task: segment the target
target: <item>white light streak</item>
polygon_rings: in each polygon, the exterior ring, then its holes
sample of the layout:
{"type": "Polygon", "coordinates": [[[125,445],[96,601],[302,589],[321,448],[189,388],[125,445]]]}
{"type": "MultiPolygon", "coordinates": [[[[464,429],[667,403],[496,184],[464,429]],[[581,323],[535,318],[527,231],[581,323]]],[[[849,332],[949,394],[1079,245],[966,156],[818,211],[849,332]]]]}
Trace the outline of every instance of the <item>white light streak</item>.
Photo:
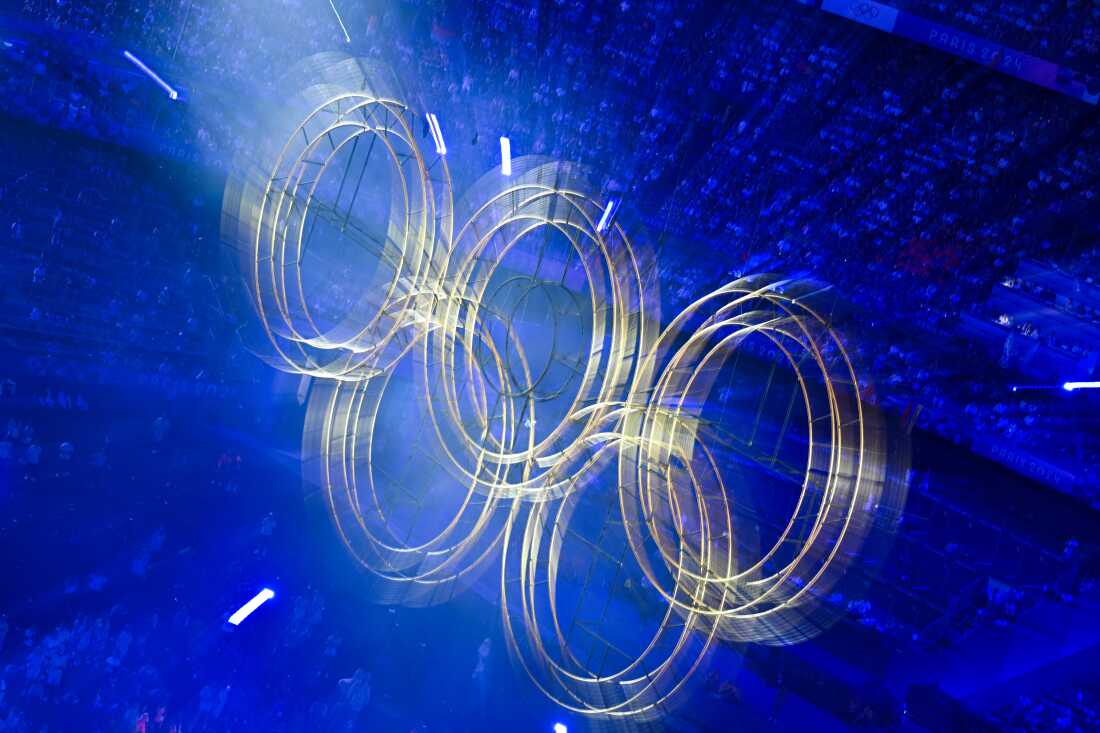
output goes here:
{"type": "Polygon", "coordinates": [[[440,126],[436,115],[431,112],[426,115],[435,145],[436,151],[439,155],[445,155],[447,151],[443,138],[440,126]]]}
{"type": "Polygon", "coordinates": [[[501,164],[502,174],[509,177],[512,173],[510,140],[508,137],[500,136],[501,164]]]}
{"type": "Polygon", "coordinates": [[[229,617],[228,622],[234,626],[238,625],[264,603],[274,597],[274,592],[268,588],[264,588],[233,614],[229,617]]]}
{"type": "Polygon", "coordinates": [[[1078,382],[1065,382],[1063,386],[1065,390],[1070,392],[1081,389],[1100,389],[1100,381],[1082,381],[1078,382]]]}
{"type": "Polygon", "coordinates": [[[617,200],[609,200],[597,226],[597,233],[605,233],[609,227],[611,216],[618,204],[617,200]]]}
{"type": "Polygon", "coordinates": [[[147,66],[139,59],[127,50],[123,52],[123,56],[136,66],[168,93],[171,100],[178,100],[178,92],[147,66]]]}
{"type": "Polygon", "coordinates": [[[334,0],[329,0],[329,4],[333,11],[344,35],[347,43],[351,44],[351,39],[346,27],[333,1],[334,0]]]}

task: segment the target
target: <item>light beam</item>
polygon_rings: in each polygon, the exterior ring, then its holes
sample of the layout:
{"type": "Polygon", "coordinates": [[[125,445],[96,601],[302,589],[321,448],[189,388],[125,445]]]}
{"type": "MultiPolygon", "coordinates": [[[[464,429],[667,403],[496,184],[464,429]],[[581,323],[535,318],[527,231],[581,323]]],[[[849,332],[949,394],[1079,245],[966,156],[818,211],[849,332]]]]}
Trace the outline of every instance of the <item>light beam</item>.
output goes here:
{"type": "Polygon", "coordinates": [[[329,4],[333,11],[344,35],[347,43],[351,44],[351,39],[346,27],[333,1],[334,0],[329,0],[329,4]]]}
{"type": "Polygon", "coordinates": [[[437,153],[440,155],[445,155],[447,151],[443,138],[440,126],[436,115],[431,112],[426,115],[437,153]]]}
{"type": "Polygon", "coordinates": [[[274,592],[268,588],[264,588],[228,618],[228,622],[236,627],[263,604],[274,597],[274,592]]]}
{"type": "Polygon", "coordinates": [[[501,162],[502,175],[509,176],[512,174],[510,141],[508,137],[500,136],[501,162]]]}
{"type": "Polygon", "coordinates": [[[136,66],[146,75],[154,81],[163,89],[168,93],[171,100],[178,100],[178,92],[139,59],[127,50],[123,52],[124,57],[136,66]]]}
{"type": "Polygon", "coordinates": [[[1067,391],[1073,391],[1083,389],[1100,389],[1100,381],[1069,381],[1064,383],[1063,388],[1067,391]]]}
{"type": "Polygon", "coordinates": [[[611,217],[618,204],[617,200],[612,199],[608,201],[605,209],[597,225],[597,232],[603,234],[609,227],[611,217]]]}

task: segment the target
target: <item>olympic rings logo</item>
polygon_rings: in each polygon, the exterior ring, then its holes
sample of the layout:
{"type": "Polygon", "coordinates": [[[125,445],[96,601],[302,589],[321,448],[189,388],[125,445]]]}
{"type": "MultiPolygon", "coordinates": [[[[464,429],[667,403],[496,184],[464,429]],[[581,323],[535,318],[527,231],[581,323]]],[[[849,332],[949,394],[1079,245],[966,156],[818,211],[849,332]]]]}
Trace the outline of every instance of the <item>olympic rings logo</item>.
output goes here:
{"type": "Polygon", "coordinates": [[[853,18],[860,20],[871,20],[879,16],[880,9],[876,4],[868,2],[854,3],[851,7],[851,14],[853,18]]]}
{"type": "Polygon", "coordinates": [[[376,600],[417,605],[443,602],[494,564],[498,567],[505,637],[532,682],[563,707],[589,716],[656,717],[682,691],[717,639],[790,644],[814,635],[843,610],[826,601],[859,553],[880,552],[904,504],[905,447],[890,440],[874,408],[863,399],[867,387],[829,315],[835,295],[821,284],[763,276],[741,278],[697,299],[661,326],[657,259],[617,221],[601,227],[605,206],[581,166],[534,157],[515,160],[511,177],[491,170],[456,202],[446,156],[419,146],[412,115],[391,74],[360,59],[332,54],[314,57],[288,82],[301,90],[271,113],[270,131],[227,184],[223,219],[226,239],[235,245],[265,359],[280,370],[315,377],[302,440],[306,480],[321,489],[340,539],[371,577],[376,600]],[[794,504],[765,539],[763,518],[746,510],[753,480],[732,473],[737,455],[787,474],[794,504]],[[749,379],[750,420],[730,421],[725,410],[734,379],[753,374],[748,343],[775,358],[766,388],[749,379]],[[774,455],[753,457],[773,385],[785,380],[789,395],[774,455]],[[792,421],[804,422],[796,461],[783,462],[778,446],[792,421]],[[608,593],[598,630],[574,596],[597,591],[608,593]],[[631,652],[607,636],[630,626],[644,627],[648,642],[631,652]]]}

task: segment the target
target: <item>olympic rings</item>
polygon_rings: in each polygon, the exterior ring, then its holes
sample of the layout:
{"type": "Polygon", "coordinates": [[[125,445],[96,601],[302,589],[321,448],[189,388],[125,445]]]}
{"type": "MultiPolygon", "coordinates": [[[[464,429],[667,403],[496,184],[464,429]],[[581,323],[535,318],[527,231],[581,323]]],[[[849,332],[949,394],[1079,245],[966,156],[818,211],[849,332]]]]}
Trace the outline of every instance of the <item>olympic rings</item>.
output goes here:
{"type": "Polygon", "coordinates": [[[834,321],[835,292],[821,284],[762,276],[738,279],[689,304],[661,330],[658,270],[649,248],[630,239],[621,221],[600,222],[607,207],[581,166],[533,157],[513,160],[514,175],[485,174],[455,206],[445,155],[420,150],[409,109],[387,73],[358,59],[332,54],[311,58],[296,75],[303,90],[274,116],[267,151],[240,163],[225,196],[224,231],[240,252],[242,276],[272,364],[281,370],[316,377],[306,416],[302,450],[306,480],[322,490],[341,541],[375,580],[377,600],[419,605],[443,602],[498,561],[503,625],[513,656],[542,691],[567,709],[591,716],[644,718],[660,715],[699,669],[715,639],[784,645],[812,637],[843,612],[830,597],[867,577],[851,567],[880,560],[904,503],[907,454],[866,399],[868,387],[834,321]],[[645,628],[643,644],[611,637],[629,628],[645,628]],[[789,497],[786,517],[761,508],[789,497]],[[766,431],[775,448],[763,457],[758,448],[766,431]],[[361,195],[362,180],[390,185],[361,195]],[[768,501],[753,501],[760,486],[768,501]]]}

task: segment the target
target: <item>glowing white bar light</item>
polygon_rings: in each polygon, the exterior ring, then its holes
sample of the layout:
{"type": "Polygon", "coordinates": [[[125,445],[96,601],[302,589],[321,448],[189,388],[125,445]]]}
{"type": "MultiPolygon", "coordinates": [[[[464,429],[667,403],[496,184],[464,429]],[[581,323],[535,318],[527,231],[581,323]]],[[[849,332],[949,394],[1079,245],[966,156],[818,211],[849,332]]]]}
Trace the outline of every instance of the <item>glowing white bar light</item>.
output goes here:
{"type": "Polygon", "coordinates": [[[445,155],[447,151],[443,138],[440,126],[436,115],[430,112],[426,115],[435,145],[437,154],[445,155]]]}
{"type": "Polygon", "coordinates": [[[333,11],[344,35],[347,43],[351,44],[351,39],[346,27],[341,17],[334,4],[333,0],[329,0],[329,4],[333,11]]]}
{"type": "Polygon", "coordinates": [[[1089,382],[1084,381],[1080,382],[1065,382],[1063,388],[1067,391],[1074,391],[1080,389],[1100,389],[1100,381],[1093,381],[1089,382]]]}
{"type": "Polygon", "coordinates": [[[597,232],[603,233],[607,230],[612,213],[617,206],[617,202],[614,200],[609,200],[597,226],[597,232]]]}
{"type": "Polygon", "coordinates": [[[553,726],[553,733],[568,733],[568,729],[564,724],[560,723],[555,723],[553,726]]]}
{"type": "Polygon", "coordinates": [[[159,76],[134,55],[127,50],[123,52],[123,56],[136,66],[168,93],[171,100],[178,100],[178,92],[168,84],[159,76]]]}
{"type": "Polygon", "coordinates": [[[508,137],[500,136],[501,164],[502,174],[509,177],[512,173],[510,140],[508,137]]]}
{"type": "Polygon", "coordinates": [[[432,116],[434,127],[435,127],[438,144],[438,151],[440,155],[444,155],[448,152],[444,141],[440,124],[437,117],[433,114],[432,116]]]}
{"type": "Polygon", "coordinates": [[[264,588],[233,614],[229,617],[228,622],[236,627],[264,603],[274,597],[274,592],[268,588],[264,588]]]}

